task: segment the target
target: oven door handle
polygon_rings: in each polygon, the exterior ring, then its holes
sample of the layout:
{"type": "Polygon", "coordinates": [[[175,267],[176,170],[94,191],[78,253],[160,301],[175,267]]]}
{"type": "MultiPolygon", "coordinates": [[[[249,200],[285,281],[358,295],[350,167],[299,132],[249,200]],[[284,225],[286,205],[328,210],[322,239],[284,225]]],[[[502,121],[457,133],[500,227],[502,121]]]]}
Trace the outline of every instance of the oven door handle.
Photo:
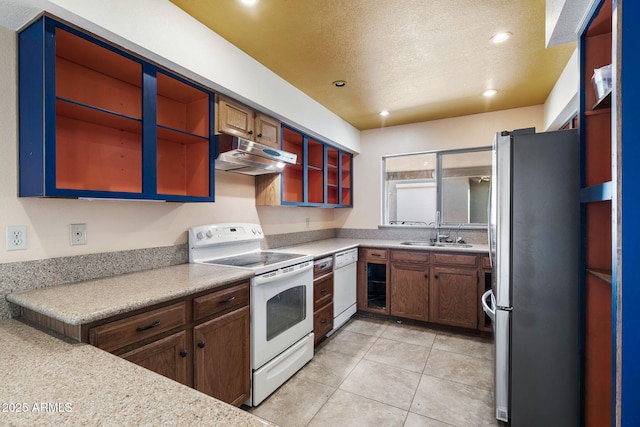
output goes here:
{"type": "Polygon", "coordinates": [[[264,274],[255,276],[254,285],[261,285],[272,282],[277,280],[281,280],[289,278],[300,274],[313,268],[313,264],[309,260],[309,264],[301,268],[286,272],[282,272],[282,270],[278,270],[275,274],[269,273],[264,274]]]}

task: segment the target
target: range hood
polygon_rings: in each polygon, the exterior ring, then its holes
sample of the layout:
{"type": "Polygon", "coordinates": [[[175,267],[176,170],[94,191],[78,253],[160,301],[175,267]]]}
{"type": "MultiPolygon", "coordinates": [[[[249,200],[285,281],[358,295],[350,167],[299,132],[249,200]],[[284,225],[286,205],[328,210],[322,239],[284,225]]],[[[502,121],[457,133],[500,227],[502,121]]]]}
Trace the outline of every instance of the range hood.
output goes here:
{"type": "Polygon", "coordinates": [[[215,162],[215,168],[219,170],[249,175],[257,175],[273,173],[281,173],[287,164],[295,164],[297,159],[297,155],[239,137],[222,134],[218,136],[218,148],[219,154],[215,162]]]}

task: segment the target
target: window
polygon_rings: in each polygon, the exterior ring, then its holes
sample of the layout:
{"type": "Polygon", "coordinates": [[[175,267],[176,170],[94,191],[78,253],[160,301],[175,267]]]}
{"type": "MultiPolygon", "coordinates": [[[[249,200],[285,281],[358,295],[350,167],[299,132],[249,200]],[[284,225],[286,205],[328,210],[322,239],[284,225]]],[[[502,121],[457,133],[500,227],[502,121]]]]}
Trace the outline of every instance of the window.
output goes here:
{"type": "Polygon", "coordinates": [[[383,225],[402,225],[425,226],[439,224],[487,225],[487,206],[491,176],[492,160],[491,146],[472,149],[402,154],[383,157],[383,225]]]}

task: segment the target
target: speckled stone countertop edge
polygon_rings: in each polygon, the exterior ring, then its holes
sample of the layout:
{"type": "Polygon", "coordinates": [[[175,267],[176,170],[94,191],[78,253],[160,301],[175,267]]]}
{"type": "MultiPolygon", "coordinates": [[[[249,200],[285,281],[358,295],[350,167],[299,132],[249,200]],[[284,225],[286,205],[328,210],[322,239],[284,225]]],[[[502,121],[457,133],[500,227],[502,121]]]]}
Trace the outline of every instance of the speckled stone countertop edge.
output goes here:
{"type": "Polygon", "coordinates": [[[13,319],[0,321],[0,359],[12,362],[0,365],[0,373],[3,379],[2,395],[6,410],[0,417],[2,425],[22,426],[45,425],[201,425],[274,426],[270,422],[116,356],[87,344],[70,341],[61,336],[13,319]]]}
{"type": "MultiPolygon", "coordinates": [[[[95,284],[102,286],[110,282],[127,278],[135,279],[149,275],[150,271],[135,272],[111,277],[72,283],[63,284],[41,288],[16,292],[6,295],[7,301],[64,323],[75,326],[86,324],[105,319],[121,314],[145,308],[209,290],[213,290],[222,286],[254,277],[253,271],[235,268],[218,266],[202,266],[212,269],[211,279],[199,284],[163,291],[151,296],[147,294],[144,298],[127,299],[126,302],[120,301],[103,309],[86,311],[80,308],[74,312],[60,310],[57,306],[51,304],[49,298],[36,298],[40,296],[63,291],[67,294],[72,294],[74,289],[81,287],[87,288],[95,284]],[[214,277],[217,271],[223,271],[228,274],[223,278],[214,277]]],[[[164,270],[169,271],[186,266],[194,266],[191,264],[183,264],[176,266],[165,267],[157,270],[164,270]]]]}

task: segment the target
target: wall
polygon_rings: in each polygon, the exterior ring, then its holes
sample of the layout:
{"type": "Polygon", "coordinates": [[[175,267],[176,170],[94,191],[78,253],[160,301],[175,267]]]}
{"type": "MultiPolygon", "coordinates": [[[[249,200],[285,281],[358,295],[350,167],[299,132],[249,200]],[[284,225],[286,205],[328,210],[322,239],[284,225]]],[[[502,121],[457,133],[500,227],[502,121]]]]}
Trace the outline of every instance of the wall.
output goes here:
{"type": "Polygon", "coordinates": [[[361,153],[354,158],[354,208],[350,210],[337,210],[335,214],[336,227],[373,229],[379,226],[381,219],[381,195],[382,190],[381,159],[384,155],[435,150],[465,148],[481,146],[490,146],[497,131],[533,127],[540,131],[544,130],[544,109],[542,105],[480,114],[365,131],[361,132],[361,153]]]}
{"type": "Polygon", "coordinates": [[[577,48],[570,58],[554,87],[547,98],[545,102],[544,126],[545,130],[556,130],[560,128],[578,113],[579,61],[577,48]]]}

